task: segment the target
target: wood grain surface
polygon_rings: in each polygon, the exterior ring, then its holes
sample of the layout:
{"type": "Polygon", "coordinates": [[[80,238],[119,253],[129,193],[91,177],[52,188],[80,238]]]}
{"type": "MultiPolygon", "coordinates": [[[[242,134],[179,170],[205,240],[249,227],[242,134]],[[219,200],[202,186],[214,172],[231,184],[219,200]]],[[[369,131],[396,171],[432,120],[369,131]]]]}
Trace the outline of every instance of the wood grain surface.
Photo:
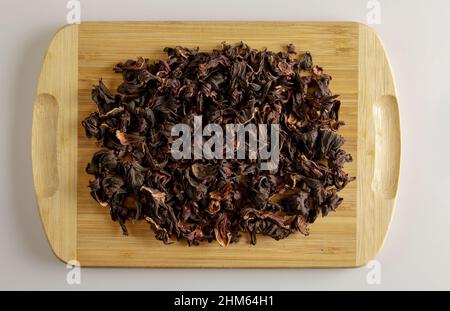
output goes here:
{"type": "Polygon", "coordinates": [[[40,79],[33,120],[33,172],[41,217],[51,246],[57,256],[64,261],[76,259],[84,266],[143,267],[349,267],[362,265],[375,257],[385,238],[395,202],[400,158],[400,132],[398,111],[392,75],[384,51],[377,36],[370,28],[356,23],[238,22],[100,22],[65,27],[55,36],[45,59],[40,79]],[[307,238],[297,233],[279,242],[259,235],[257,246],[250,245],[247,238],[224,249],[216,243],[204,243],[197,247],[188,247],[184,241],[166,245],[156,240],[146,222],[128,223],[129,236],[123,236],[119,224],[111,221],[108,208],[101,208],[91,197],[87,187],[90,177],[84,170],[92,155],[98,148],[94,141],[86,138],[80,121],[97,108],[90,98],[91,88],[101,77],[108,87],[115,89],[121,81],[121,76],[112,72],[112,67],[120,61],[141,56],[154,60],[165,57],[163,47],[179,45],[210,51],[224,41],[231,43],[243,41],[255,48],[267,48],[274,51],[283,50],[288,43],[294,43],[299,51],[311,50],[315,62],[332,75],[331,91],[342,96],[341,118],[346,124],[340,132],[346,139],[345,149],[353,155],[354,161],[346,165],[345,170],[358,179],[340,193],[344,200],[338,211],[318,220],[311,227],[311,234],[307,238]]]}
{"type": "Polygon", "coordinates": [[[52,249],[57,257],[66,262],[77,258],[77,165],[78,93],[78,26],[74,25],[60,30],[54,37],[47,51],[41,71],[37,89],[37,94],[34,106],[32,130],[32,157],[34,182],[41,219],[48,239],[52,249]]]}

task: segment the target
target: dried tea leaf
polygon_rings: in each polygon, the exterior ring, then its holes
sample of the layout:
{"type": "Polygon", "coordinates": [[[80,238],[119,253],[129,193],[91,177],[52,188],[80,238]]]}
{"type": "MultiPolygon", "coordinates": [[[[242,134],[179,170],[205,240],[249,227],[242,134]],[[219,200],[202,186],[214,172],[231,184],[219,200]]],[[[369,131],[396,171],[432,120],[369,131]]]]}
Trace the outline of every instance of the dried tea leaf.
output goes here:
{"type": "Polygon", "coordinates": [[[342,202],[338,192],[353,180],[342,168],[353,159],[343,148],[345,139],[336,132],[345,124],[339,119],[340,101],[330,90],[331,77],[319,65],[314,65],[311,52],[297,52],[293,44],[287,45],[287,51],[275,53],[266,49],[256,50],[241,42],[234,45],[224,44],[210,53],[179,46],[164,48],[168,58],[152,62],[142,57],[117,64],[113,71],[122,75],[122,82],[114,95],[102,81],[92,89],[92,99],[98,108],[81,122],[87,137],[94,138],[101,149],[95,153],[85,171],[94,177],[89,186],[93,198],[102,206],[109,208],[112,220],[119,222],[124,234],[128,234],[126,222],[140,219],[147,220],[157,239],[167,244],[176,239],[185,239],[189,245],[197,245],[203,241],[215,241],[223,247],[239,241],[242,232],[249,234],[251,243],[256,244],[258,234],[268,235],[278,241],[297,231],[308,236],[309,226],[320,215],[325,216],[339,207],[342,202]],[[278,124],[280,128],[280,155],[278,168],[271,171],[260,170],[258,164],[261,159],[198,160],[194,159],[175,160],[170,153],[172,141],[171,130],[173,125],[183,123],[192,126],[195,115],[201,115],[204,122],[219,124],[222,128],[229,124],[278,124]]]}

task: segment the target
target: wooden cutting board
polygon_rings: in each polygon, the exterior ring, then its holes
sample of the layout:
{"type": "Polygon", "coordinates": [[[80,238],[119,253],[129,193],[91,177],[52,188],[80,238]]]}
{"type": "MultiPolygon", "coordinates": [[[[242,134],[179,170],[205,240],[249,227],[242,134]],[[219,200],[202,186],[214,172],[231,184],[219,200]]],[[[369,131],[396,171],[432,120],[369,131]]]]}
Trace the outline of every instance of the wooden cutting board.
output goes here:
{"type": "Polygon", "coordinates": [[[40,213],[47,237],[56,256],[65,262],[76,259],[84,266],[132,267],[353,267],[363,265],[376,256],[385,239],[392,216],[397,189],[400,161],[400,134],[399,115],[393,78],[387,58],[377,34],[368,27],[357,23],[307,22],[101,22],[67,26],[58,31],[52,41],[45,57],[38,85],[33,117],[32,143],[33,174],[40,213]],[[167,246],[156,240],[145,221],[128,225],[129,236],[123,236],[118,224],[111,221],[108,209],[102,208],[91,197],[87,187],[90,177],[84,170],[92,155],[97,149],[93,140],[86,139],[80,121],[97,108],[90,98],[91,89],[101,76],[106,85],[115,89],[122,77],[112,72],[112,67],[120,61],[141,56],[154,60],[164,57],[163,47],[179,45],[209,50],[218,47],[221,42],[235,43],[242,40],[254,48],[267,48],[274,51],[283,50],[288,43],[292,43],[301,51],[310,50],[316,62],[334,77],[330,86],[334,94],[341,94],[341,119],[347,123],[340,132],[346,139],[345,149],[353,155],[354,161],[346,165],[345,170],[358,179],[341,192],[344,202],[336,212],[312,224],[310,237],[295,234],[284,240],[278,241],[260,236],[256,246],[250,245],[247,238],[224,249],[216,243],[205,243],[197,247],[189,247],[182,241],[167,246]]]}

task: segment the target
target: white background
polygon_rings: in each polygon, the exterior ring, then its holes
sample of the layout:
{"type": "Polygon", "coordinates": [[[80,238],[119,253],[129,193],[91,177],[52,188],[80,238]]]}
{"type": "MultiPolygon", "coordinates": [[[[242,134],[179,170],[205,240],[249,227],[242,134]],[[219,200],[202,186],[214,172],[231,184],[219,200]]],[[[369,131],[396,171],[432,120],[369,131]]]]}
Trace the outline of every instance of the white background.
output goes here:
{"type": "MultiPolygon", "coordinates": [[[[196,270],[180,269],[81,269],[81,285],[67,285],[66,280],[67,269],[51,252],[42,229],[35,200],[32,176],[30,142],[32,111],[37,79],[45,51],[55,31],[66,23],[66,0],[27,1],[23,0],[1,0],[0,21],[0,78],[0,289],[105,289],[214,290],[235,289],[258,290],[353,289],[370,290],[393,289],[450,289],[450,176],[450,93],[449,89],[450,49],[450,2],[446,0],[413,1],[401,0],[381,0],[381,24],[373,26],[381,35],[391,62],[396,79],[400,104],[403,141],[401,175],[397,206],[389,236],[379,257],[382,276],[380,285],[368,285],[366,281],[367,268],[349,269],[196,270]]],[[[330,20],[366,22],[366,0],[312,1],[261,0],[257,1],[228,0],[164,1],[132,0],[121,1],[101,0],[81,0],[82,21],[131,20],[330,20]]]]}

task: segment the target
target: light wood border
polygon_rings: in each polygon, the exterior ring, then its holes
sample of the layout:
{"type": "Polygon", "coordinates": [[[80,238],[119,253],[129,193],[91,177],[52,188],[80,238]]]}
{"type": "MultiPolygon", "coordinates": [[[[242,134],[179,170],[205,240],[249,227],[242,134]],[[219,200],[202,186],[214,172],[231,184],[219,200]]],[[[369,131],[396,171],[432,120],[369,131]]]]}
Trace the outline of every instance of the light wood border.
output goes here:
{"type": "Polygon", "coordinates": [[[359,29],[359,92],[358,115],[358,172],[363,172],[357,176],[358,188],[357,237],[356,266],[361,266],[375,258],[382,247],[392,219],[397,193],[400,164],[401,150],[400,123],[398,106],[394,81],[391,68],[381,41],[376,32],[370,27],[360,24],[359,29]]]}
{"type": "Polygon", "coordinates": [[[32,154],[33,174],[36,193],[41,218],[48,240],[53,251],[58,258],[65,262],[76,260],[77,256],[77,117],[78,83],[78,24],[62,27],[55,35],[49,47],[45,56],[38,84],[33,114],[32,137],[32,154]]]}

